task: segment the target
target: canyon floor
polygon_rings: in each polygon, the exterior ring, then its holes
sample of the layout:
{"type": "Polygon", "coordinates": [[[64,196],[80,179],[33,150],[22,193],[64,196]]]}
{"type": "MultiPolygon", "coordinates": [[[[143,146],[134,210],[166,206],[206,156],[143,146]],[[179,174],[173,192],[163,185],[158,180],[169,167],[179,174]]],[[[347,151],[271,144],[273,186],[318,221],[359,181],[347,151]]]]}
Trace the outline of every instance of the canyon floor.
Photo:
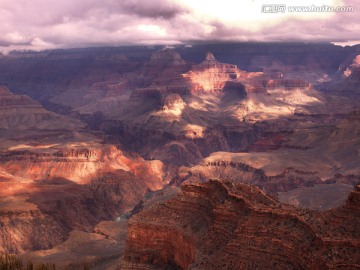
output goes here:
{"type": "Polygon", "coordinates": [[[18,254],[26,260],[55,263],[58,268],[80,269],[85,262],[93,269],[358,269],[360,265],[359,207],[360,159],[360,46],[342,47],[324,43],[318,44],[287,43],[271,44],[243,44],[182,45],[171,49],[158,46],[51,50],[43,52],[14,52],[0,57],[0,122],[0,252],[18,254]]]}

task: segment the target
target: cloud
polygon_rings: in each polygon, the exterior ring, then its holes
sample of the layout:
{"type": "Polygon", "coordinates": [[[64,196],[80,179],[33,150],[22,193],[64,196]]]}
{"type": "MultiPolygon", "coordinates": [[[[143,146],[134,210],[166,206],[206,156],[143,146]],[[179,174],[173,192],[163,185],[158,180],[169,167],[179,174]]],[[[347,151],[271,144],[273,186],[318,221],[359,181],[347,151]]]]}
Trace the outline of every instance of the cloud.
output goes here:
{"type": "Polygon", "coordinates": [[[150,1],[138,0],[128,0],[126,1],[120,1],[122,10],[130,14],[135,14],[141,17],[158,18],[170,19],[182,13],[186,12],[186,9],[182,6],[174,2],[169,1],[165,0],[150,1]]]}
{"type": "Polygon", "coordinates": [[[0,0],[0,51],[7,51],[18,49],[29,49],[40,50],[48,48],[57,48],[143,44],[160,44],[169,45],[202,41],[320,41],[349,42],[360,40],[360,23],[358,19],[360,10],[357,0],[294,0],[290,1],[278,0],[209,0],[205,1],[183,0],[102,0],[65,0],[59,1],[37,0],[0,0]],[[306,12],[262,13],[263,4],[275,4],[287,3],[287,5],[300,6],[306,5],[353,6],[354,12],[306,12]]]}

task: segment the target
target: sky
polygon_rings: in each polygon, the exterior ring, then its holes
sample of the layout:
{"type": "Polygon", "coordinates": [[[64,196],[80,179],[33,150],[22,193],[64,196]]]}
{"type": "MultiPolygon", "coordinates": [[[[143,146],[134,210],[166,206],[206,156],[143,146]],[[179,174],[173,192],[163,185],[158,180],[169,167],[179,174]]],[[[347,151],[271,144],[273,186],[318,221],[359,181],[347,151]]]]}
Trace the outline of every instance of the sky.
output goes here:
{"type": "Polygon", "coordinates": [[[354,0],[100,0],[0,0],[0,51],[4,53],[14,50],[40,50],[58,48],[134,45],[148,45],[161,44],[165,45],[188,44],[199,42],[223,42],[234,41],[245,42],[249,41],[268,42],[301,41],[309,42],[326,41],[333,42],[337,44],[350,44],[360,43],[360,0],[354,0]],[[290,12],[289,7],[294,6],[315,6],[319,7],[324,5],[334,7],[353,7],[353,12],[290,12]],[[268,5],[286,5],[285,12],[266,13],[261,10],[269,10],[268,5]]]}

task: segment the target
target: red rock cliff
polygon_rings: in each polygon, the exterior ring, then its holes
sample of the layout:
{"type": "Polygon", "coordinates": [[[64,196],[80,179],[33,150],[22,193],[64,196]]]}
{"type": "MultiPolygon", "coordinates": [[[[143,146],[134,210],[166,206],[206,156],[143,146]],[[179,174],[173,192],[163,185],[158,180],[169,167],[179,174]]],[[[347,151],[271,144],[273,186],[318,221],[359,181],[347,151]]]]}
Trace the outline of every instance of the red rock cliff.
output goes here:
{"type": "MultiPolygon", "coordinates": [[[[213,180],[207,183],[182,186],[182,190],[177,197],[164,203],[160,203],[136,215],[130,220],[130,224],[126,250],[121,269],[163,269],[172,266],[176,269],[333,269],[337,268],[346,269],[357,269],[360,265],[360,258],[359,254],[360,240],[359,234],[351,229],[339,227],[336,219],[332,219],[323,214],[282,205],[253,186],[223,182],[213,180]],[[332,238],[337,234],[342,235],[337,239],[332,238]]],[[[349,212],[349,208],[358,208],[357,191],[354,191],[345,207],[328,213],[341,215],[353,224],[352,228],[360,225],[360,218],[357,211],[349,212]]]]}

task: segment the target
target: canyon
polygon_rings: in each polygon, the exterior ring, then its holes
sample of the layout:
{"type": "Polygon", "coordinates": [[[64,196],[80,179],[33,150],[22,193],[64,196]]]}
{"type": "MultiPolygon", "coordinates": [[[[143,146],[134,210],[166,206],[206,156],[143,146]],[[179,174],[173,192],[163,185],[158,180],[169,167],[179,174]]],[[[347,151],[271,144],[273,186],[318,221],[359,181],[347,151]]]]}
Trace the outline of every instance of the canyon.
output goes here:
{"type": "Polygon", "coordinates": [[[85,130],[85,124],[78,120],[56,114],[45,109],[37,102],[26,96],[13,95],[7,88],[1,87],[0,110],[4,111],[2,125],[3,131],[0,137],[1,142],[0,155],[0,181],[1,189],[0,212],[1,231],[0,238],[0,252],[7,252],[22,253],[26,251],[49,248],[66,240],[71,230],[91,231],[96,224],[103,220],[111,219],[133,208],[147,192],[161,188],[165,184],[162,162],[156,160],[146,161],[138,155],[124,153],[114,145],[105,143],[85,130]]]}
{"type": "Polygon", "coordinates": [[[259,268],[286,269],[356,269],[360,263],[358,254],[359,244],[359,204],[360,192],[355,189],[351,192],[345,204],[338,209],[322,213],[306,210],[300,210],[288,205],[282,205],[254,186],[218,180],[210,180],[205,183],[182,185],[179,194],[174,198],[152,206],[129,219],[129,229],[126,247],[121,269],[169,269],[213,269],[255,269],[259,268]]]}
{"type": "Polygon", "coordinates": [[[180,45],[170,48],[159,46],[50,50],[46,52],[12,52],[0,58],[0,118],[0,252],[15,253],[35,261],[54,263],[59,267],[78,269],[84,261],[93,269],[244,269],[264,268],[287,269],[356,269],[359,265],[358,205],[359,193],[356,187],[360,180],[360,133],[359,80],[360,46],[342,47],[329,44],[280,43],[276,44],[200,44],[189,47],[180,45]]]}

